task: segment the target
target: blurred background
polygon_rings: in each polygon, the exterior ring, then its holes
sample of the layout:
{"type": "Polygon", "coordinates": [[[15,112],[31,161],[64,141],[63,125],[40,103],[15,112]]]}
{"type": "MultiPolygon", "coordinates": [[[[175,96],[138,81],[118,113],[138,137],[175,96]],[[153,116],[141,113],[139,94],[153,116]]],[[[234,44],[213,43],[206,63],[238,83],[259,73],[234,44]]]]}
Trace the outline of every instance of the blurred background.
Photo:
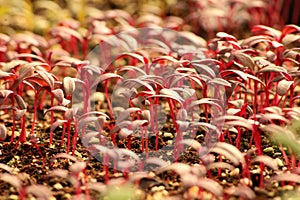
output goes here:
{"type": "Polygon", "coordinates": [[[9,35],[22,31],[31,31],[38,34],[44,34],[48,32],[50,28],[65,20],[73,21],[73,23],[83,27],[88,26],[91,18],[96,18],[101,20],[108,21],[108,26],[113,26],[117,23],[121,23],[136,27],[151,26],[160,26],[180,30],[191,31],[207,39],[214,37],[216,32],[223,31],[241,37],[248,34],[252,25],[261,24],[276,28],[280,28],[285,24],[300,24],[300,0],[70,0],[4,0],[0,0],[0,32],[9,35]],[[121,11],[107,13],[107,11],[113,9],[118,9],[121,11]]]}

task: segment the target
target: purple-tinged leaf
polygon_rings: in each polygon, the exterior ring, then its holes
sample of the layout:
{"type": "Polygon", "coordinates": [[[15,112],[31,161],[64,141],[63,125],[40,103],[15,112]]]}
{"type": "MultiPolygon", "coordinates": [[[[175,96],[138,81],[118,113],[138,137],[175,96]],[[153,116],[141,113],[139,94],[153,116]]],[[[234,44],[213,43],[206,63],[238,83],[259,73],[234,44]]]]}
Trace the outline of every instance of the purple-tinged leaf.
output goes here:
{"type": "Polygon", "coordinates": [[[46,71],[45,71],[40,70],[36,71],[47,83],[50,87],[51,89],[54,88],[54,83],[55,81],[51,74],[46,71]]]}
{"type": "Polygon", "coordinates": [[[192,65],[196,70],[200,76],[203,75],[207,75],[211,78],[217,77],[216,76],[216,75],[214,71],[211,67],[206,64],[199,63],[195,62],[192,61],[192,65]]]}
{"type": "Polygon", "coordinates": [[[11,90],[0,90],[0,104],[3,104],[7,97],[11,94],[13,94],[13,91],[11,90]]]}
{"type": "Polygon", "coordinates": [[[231,84],[227,81],[221,78],[215,78],[213,79],[208,81],[207,84],[215,84],[228,87],[231,87],[231,84]]]}
{"type": "Polygon", "coordinates": [[[91,111],[86,113],[82,115],[79,115],[81,116],[77,119],[80,120],[85,117],[91,115],[102,116],[106,118],[106,119],[110,119],[110,117],[104,113],[99,111],[91,111]]]}
{"type": "Polygon", "coordinates": [[[183,183],[186,187],[197,186],[206,190],[207,191],[211,192],[214,196],[220,197],[223,196],[223,187],[217,182],[211,179],[207,178],[197,178],[196,175],[194,179],[193,176],[188,176],[188,175],[181,178],[183,179],[182,181],[183,183]]]}
{"type": "Polygon", "coordinates": [[[56,26],[58,27],[53,27],[50,31],[51,35],[55,36],[59,36],[66,40],[70,40],[72,36],[76,38],[81,42],[83,41],[83,37],[80,34],[80,33],[73,29],[67,27],[61,26],[56,26]]]}
{"type": "Polygon", "coordinates": [[[18,190],[22,187],[22,183],[21,180],[14,175],[12,175],[7,173],[3,173],[1,174],[0,175],[0,180],[4,181],[5,182],[10,184],[18,190]]]}
{"type": "Polygon", "coordinates": [[[160,57],[156,57],[152,62],[153,63],[158,63],[162,61],[169,61],[173,63],[177,63],[178,61],[178,60],[171,56],[158,56],[160,57]]]}
{"type": "Polygon", "coordinates": [[[47,112],[52,111],[65,112],[69,109],[67,107],[63,106],[54,106],[48,109],[44,112],[44,116],[47,112]]]}
{"type": "Polygon", "coordinates": [[[64,98],[64,94],[62,90],[63,89],[55,89],[51,91],[51,92],[56,100],[61,104],[63,102],[64,98]]]}
{"type": "Polygon", "coordinates": [[[274,72],[283,73],[287,73],[287,70],[285,68],[278,66],[272,65],[274,66],[267,66],[263,68],[256,72],[259,73],[274,72]]]}
{"type": "Polygon", "coordinates": [[[124,139],[133,134],[133,130],[131,130],[127,128],[121,128],[118,134],[118,135],[120,139],[124,139]]]}
{"type": "Polygon", "coordinates": [[[179,110],[176,115],[176,119],[179,120],[183,121],[187,120],[188,114],[187,115],[187,110],[182,108],[182,109],[179,110]]]}
{"type": "Polygon", "coordinates": [[[39,61],[43,63],[47,63],[46,62],[42,57],[32,54],[28,53],[23,53],[19,54],[15,57],[18,58],[31,58],[39,61]]]}
{"type": "Polygon", "coordinates": [[[286,93],[290,88],[293,84],[295,82],[293,81],[282,80],[278,83],[277,87],[277,91],[278,95],[282,96],[286,94],[286,93]]]}
{"type": "Polygon", "coordinates": [[[237,42],[237,39],[235,37],[224,32],[219,32],[215,35],[218,37],[226,41],[233,41],[237,42]]]}
{"type": "MultiPolygon", "coordinates": [[[[102,135],[99,135],[101,134],[97,131],[91,131],[89,132],[84,134],[83,138],[81,138],[82,144],[86,147],[88,147],[94,144],[92,142],[94,141],[91,139],[96,138],[100,138],[100,140],[102,139],[106,139],[106,137],[102,135]]],[[[100,143],[97,141],[96,139],[97,143],[100,143]]]]}
{"type": "Polygon", "coordinates": [[[70,172],[77,174],[81,172],[87,167],[87,163],[85,162],[78,162],[80,161],[73,163],[69,168],[70,172]]]}
{"type": "Polygon", "coordinates": [[[38,74],[34,74],[29,77],[25,79],[24,79],[23,83],[33,83],[38,86],[41,87],[43,87],[47,89],[47,88],[49,85],[44,79],[38,76],[38,74]]]}
{"type": "Polygon", "coordinates": [[[77,162],[78,161],[76,157],[73,156],[66,153],[58,153],[60,154],[56,154],[51,160],[52,163],[55,159],[61,158],[68,159],[69,159],[75,162],[77,162]]]}
{"type": "Polygon", "coordinates": [[[249,55],[240,51],[235,51],[233,54],[233,56],[239,60],[245,67],[247,67],[253,71],[254,71],[255,65],[253,58],[249,55]]]}
{"type": "Polygon", "coordinates": [[[134,66],[122,66],[116,70],[119,72],[128,71],[136,72],[135,73],[139,72],[141,75],[147,75],[145,71],[138,67],[134,66]]]}
{"type": "Polygon", "coordinates": [[[287,123],[289,122],[289,120],[283,116],[279,114],[275,113],[266,113],[264,114],[259,114],[258,113],[257,118],[262,118],[268,120],[280,120],[287,123]]]}
{"type": "Polygon", "coordinates": [[[111,158],[115,160],[117,160],[119,157],[118,153],[114,150],[104,146],[95,144],[95,145],[92,146],[96,148],[96,150],[97,150],[102,153],[102,154],[107,155],[111,158]]]}
{"type": "Polygon", "coordinates": [[[88,116],[90,117],[81,118],[78,124],[78,127],[76,128],[80,129],[84,128],[86,125],[93,122],[98,123],[98,117],[92,116],[88,116]]]}
{"type": "Polygon", "coordinates": [[[107,80],[112,78],[116,78],[123,79],[123,77],[117,74],[113,73],[104,73],[106,74],[102,74],[97,78],[96,79],[94,82],[95,83],[91,86],[92,88],[96,86],[100,83],[107,80]]]}
{"type": "Polygon", "coordinates": [[[262,43],[267,43],[271,42],[271,38],[267,36],[262,35],[259,35],[255,36],[249,37],[243,40],[241,44],[241,46],[246,46],[251,47],[259,43],[264,42],[262,43]]]}
{"type": "Polygon", "coordinates": [[[230,170],[231,171],[235,169],[235,167],[230,164],[223,162],[213,162],[215,163],[210,163],[206,168],[210,170],[211,169],[225,169],[225,168],[230,170]]]}
{"type": "Polygon", "coordinates": [[[142,63],[145,64],[147,62],[147,58],[146,58],[139,54],[135,53],[125,53],[121,54],[117,59],[116,57],[116,61],[118,59],[127,58],[125,57],[130,57],[136,59],[142,63]]]}
{"type": "Polygon", "coordinates": [[[214,99],[208,98],[202,98],[202,99],[194,101],[189,105],[188,106],[187,110],[188,110],[194,106],[198,105],[207,104],[213,106],[214,106],[220,110],[221,112],[222,108],[221,105],[217,104],[219,103],[214,102],[214,99]]]}
{"type": "Polygon", "coordinates": [[[178,143],[186,145],[192,148],[197,151],[201,148],[201,144],[197,141],[193,139],[184,139],[182,140],[178,143]]]}
{"type": "Polygon", "coordinates": [[[38,199],[48,199],[52,197],[53,197],[52,194],[51,190],[47,187],[43,185],[35,184],[36,185],[31,185],[26,187],[26,193],[31,194],[32,194],[38,199]]]}
{"type": "Polygon", "coordinates": [[[254,191],[250,188],[246,186],[242,185],[235,187],[233,187],[226,189],[225,193],[229,194],[231,196],[237,196],[242,198],[243,199],[252,200],[256,199],[256,195],[254,191]]]}
{"type": "Polygon", "coordinates": [[[271,181],[284,181],[289,182],[300,183],[300,175],[292,173],[281,173],[283,174],[279,174],[271,177],[270,180],[271,181]]]}
{"type": "Polygon", "coordinates": [[[28,63],[27,61],[19,60],[12,60],[12,61],[5,63],[1,70],[3,70],[5,72],[9,72],[14,69],[16,70],[22,66],[28,63]]]}
{"type": "MultiPolygon", "coordinates": [[[[180,107],[183,107],[182,103],[183,103],[181,100],[173,96],[167,95],[153,95],[146,97],[149,98],[161,98],[172,99],[176,101],[180,104],[180,107]]],[[[183,98],[182,100],[184,101],[183,98]]]]}
{"type": "Polygon", "coordinates": [[[169,171],[173,171],[175,172],[182,177],[186,174],[189,174],[191,171],[191,166],[187,164],[183,163],[173,163],[169,165],[159,169],[155,172],[158,174],[161,174],[162,172],[169,171]]]}
{"type": "Polygon", "coordinates": [[[16,112],[17,108],[14,106],[10,105],[0,105],[0,110],[15,110],[16,112]]]}
{"type": "Polygon", "coordinates": [[[234,126],[238,126],[247,128],[249,130],[253,130],[253,126],[249,121],[245,120],[235,120],[231,121],[227,121],[226,120],[225,125],[234,126]]]}
{"type": "Polygon", "coordinates": [[[142,110],[139,108],[135,107],[132,107],[128,108],[119,114],[116,120],[117,124],[118,124],[123,121],[129,118],[131,114],[132,113],[139,112],[142,110]]]}
{"type": "Polygon", "coordinates": [[[59,119],[55,121],[50,127],[50,131],[52,132],[59,126],[67,122],[67,120],[61,120],[59,119]]]}
{"type": "MultiPolygon", "coordinates": [[[[7,172],[12,173],[13,172],[13,168],[12,168],[5,164],[1,163],[0,164],[0,169],[6,170],[7,172]]],[[[1,131],[1,127],[2,123],[0,126],[0,133],[1,131]]]]}
{"type": "Polygon", "coordinates": [[[90,190],[93,190],[98,192],[101,193],[105,193],[103,192],[107,191],[107,185],[103,184],[105,183],[97,182],[90,182],[87,184],[87,188],[90,190]]]}
{"type": "Polygon", "coordinates": [[[22,120],[21,119],[25,114],[26,113],[26,109],[22,110],[16,110],[13,117],[14,117],[14,119],[18,121],[18,120],[22,120]]]}
{"type": "Polygon", "coordinates": [[[279,107],[275,106],[272,106],[264,108],[265,111],[272,113],[281,115],[282,113],[282,109],[279,107]]]}
{"type": "Polygon", "coordinates": [[[63,80],[63,86],[66,96],[68,96],[72,95],[75,89],[75,81],[70,77],[65,77],[63,80]]]}
{"type": "Polygon", "coordinates": [[[144,81],[142,81],[138,79],[126,79],[124,82],[125,87],[126,85],[132,88],[138,88],[139,86],[143,86],[148,89],[148,90],[153,92],[154,91],[152,86],[146,82],[144,81]]]}
{"type": "MultiPolygon", "coordinates": [[[[7,135],[7,129],[5,125],[4,124],[0,124],[0,142],[2,139],[2,141],[6,139],[7,135]]],[[[0,163],[0,165],[1,164],[3,163],[0,163]]],[[[1,165],[0,166],[1,169],[1,165]]]]}
{"type": "Polygon", "coordinates": [[[68,170],[64,169],[53,169],[55,170],[51,170],[48,174],[47,176],[51,176],[49,177],[55,176],[62,177],[60,178],[67,179],[69,175],[69,174],[68,170]]]}
{"type": "Polygon", "coordinates": [[[278,167],[276,163],[276,162],[277,161],[272,158],[268,156],[264,155],[259,155],[257,156],[251,160],[251,163],[255,163],[259,162],[263,163],[267,166],[274,170],[278,170],[278,167]]]}
{"type": "Polygon", "coordinates": [[[181,102],[185,101],[184,100],[176,91],[171,88],[170,89],[168,88],[164,88],[159,91],[160,94],[165,96],[168,97],[172,97],[173,99],[177,99],[177,101],[181,102]]]}
{"type": "Polygon", "coordinates": [[[21,96],[17,94],[14,94],[14,97],[19,106],[20,109],[23,110],[27,109],[27,105],[21,96]]]}
{"type": "Polygon", "coordinates": [[[237,75],[245,81],[247,81],[248,77],[248,74],[245,73],[239,70],[235,70],[230,69],[226,70],[225,70],[220,73],[221,77],[226,78],[224,77],[229,76],[233,74],[237,75]]]}
{"type": "Polygon", "coordinates": [[[220,148],[230,153],[230,157],[234,156],[235,158],[236,159],[243,164],[245,163],[245,160],[243,155],[240,151],[239,149],[238,149],[234,146],[230,144],[223,142],[218,142],[218,144],[217,142],[213,148],[220,148]]]}

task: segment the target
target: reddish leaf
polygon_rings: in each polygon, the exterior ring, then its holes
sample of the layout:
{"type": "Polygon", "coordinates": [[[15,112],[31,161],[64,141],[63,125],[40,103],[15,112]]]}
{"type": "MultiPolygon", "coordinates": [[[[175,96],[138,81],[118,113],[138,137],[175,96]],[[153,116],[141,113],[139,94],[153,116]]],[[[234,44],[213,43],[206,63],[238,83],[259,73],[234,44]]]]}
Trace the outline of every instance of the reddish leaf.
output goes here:
{"type": "Polygon", "coordinates": [[[44,87],[44,88],[50,85],[42,78],[35,75],[38,75],[36,74],[33,75],[29,77],[24,80],[24,83],[33,83],[40,87],[44,87]]]}
{"type": "Polygon", "coordinates": [[[266,35],[276,38],[274,39],[279,39],[279,38],[281,34],[281,32],[273,28],[262,25],[258,25],[254,26],[251,30],[252,33],[256,35],[266,35]]]}
{"type": "Polygon", "coordinates": [[[283,41],[282,40],[286,35],[291,33],[300,32],[300,27],[296,25],[290,24],[288,25],[286,25],[282,30],[281,35],[279,41],[283,41]]]}
{"type": "Polygon", "coordinates": [[[5,78],[13,77],[16,76],[12,73],[10,73],[3,71],[0,69],[0,78],[1,80],[5,80],[5,78]]]}

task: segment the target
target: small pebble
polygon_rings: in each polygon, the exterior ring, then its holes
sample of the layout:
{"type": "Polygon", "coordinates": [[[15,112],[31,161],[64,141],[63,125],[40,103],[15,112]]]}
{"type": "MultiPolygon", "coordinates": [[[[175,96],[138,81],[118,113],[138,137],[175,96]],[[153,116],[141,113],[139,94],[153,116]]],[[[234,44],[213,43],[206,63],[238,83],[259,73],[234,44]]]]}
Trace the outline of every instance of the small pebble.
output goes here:
{"type": "Polygon", "coordinates": [[[274,152],[274,151],[273,147],[268,147],[264,149],[263,152],[265,153],[272,154],[273,156],[274,152]]]}
{"type": "Polygon", "coordinates": [[[60,183],[56,183],[53,187],[54,188],[57,190],[59,190],[63,188],[63,187],[60,183]]]}

